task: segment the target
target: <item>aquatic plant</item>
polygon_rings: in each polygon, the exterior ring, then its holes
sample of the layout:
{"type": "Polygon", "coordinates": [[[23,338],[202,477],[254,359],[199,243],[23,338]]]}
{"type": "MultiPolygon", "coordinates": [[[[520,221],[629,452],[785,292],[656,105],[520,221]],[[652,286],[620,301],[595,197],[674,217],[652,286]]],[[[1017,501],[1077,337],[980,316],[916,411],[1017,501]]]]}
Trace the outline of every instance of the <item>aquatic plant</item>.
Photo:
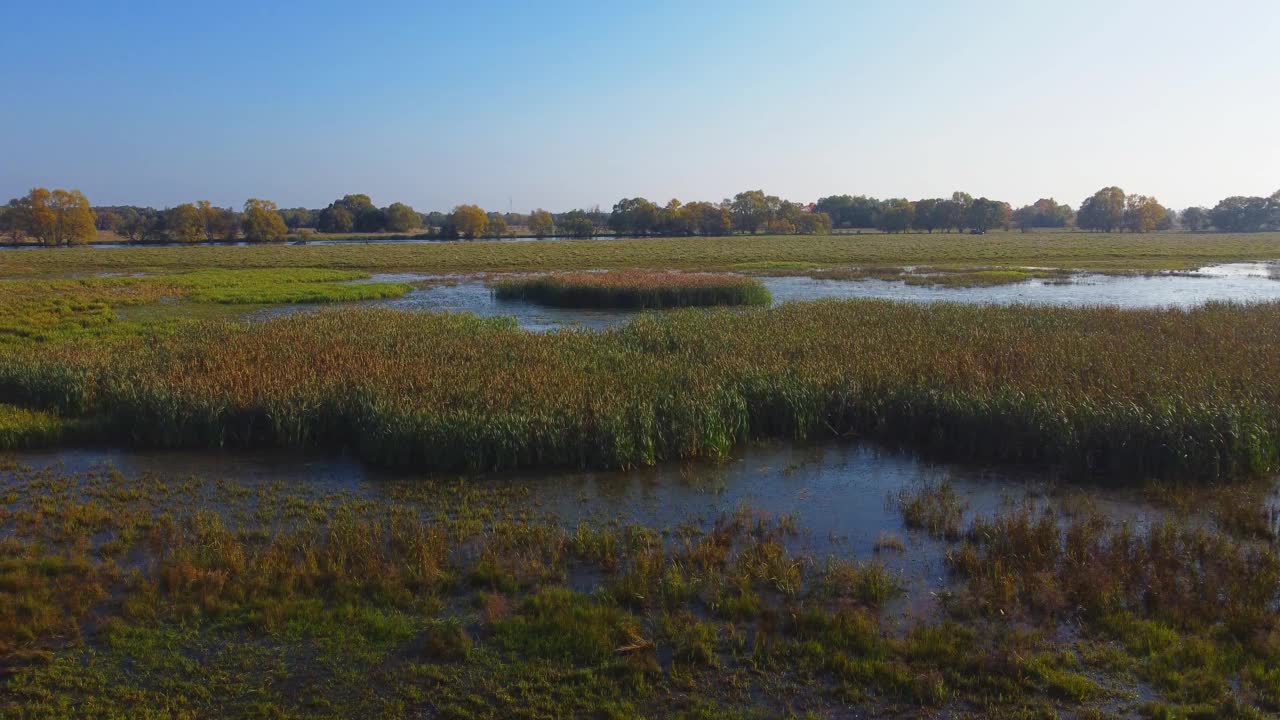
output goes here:
{"type": "Polygon", "coordinates": [[[751,438],[862,437],[950,458],[1050,463],[1124,483],[1153,478],[1221,479],[1264,475],[1280,466],[1280,316],[1274,305],[1211,305],[1189,311],[897,304],[873,301],[828,301],[729,311],[685,311],[644,315],[619,331],[534,334],[518,331],[508,320],[376,310],[331,311],[258,323],[204,322],[83,342],[19,346],[0,354],[0,401],[75,418],[96,417],[116,441],[154,447],[349,445],[363,458],[381,464],[441,469],[489,469],[538,466],[631,467],[675,458],[718,457],[751,438]]]}
{"type": "Polygon", "coordinates": [[[52,445],[62,438],[64,429],[61,419],[50,413],[25,409],[0,403],[0,450],[11,450],[52,445]]]}
{"type": "Polygon", "coordinates": [[[561,307],[651,309],[722,305],[768,305],[771,300],[770,292],[758,281],[745,276],[725,273],[707,273],[632,271],[566,273],[503,279],[492,284],[494,296],[503,300],[525,300],[541,304],[561,307]]]}
{"type": "MultiPolygon", "coordinates": [[[[330,486],[95,469],[80,475],[8,464],[0,476],[0,716],[66,716],[88,706],[110,715],[144,704],[159,714],[230,717],[400,717],[452,707],[462,717],[633,715],[670,715],[672,709],[708,708],[701,717],[825,716],[853,705],[873,716],[918,713],[1012,717],[1138,712],[1147,702],[1174,715],[1258,717],[1277,710],[1274,669],[1280,657],[1280,549],[1218,533],[1211,525],[1124,527],[1087,516],[1067,523],[1051,512],[1024,504],[974,519],[962,534],[975,562],[951,565],[952,577],[935,609],[907,621],[895,603],[906,593],[924,610],[930,595],[879,564],[837,556],[821,561],[786,548],[806,528],[748,507],[666,528],[635,525],[613,516],[568,525],[496,485],[408,478],[335,493],[330,486]]],[[[1206,491],[1212,504],[1247,502],[1224,486],[1206,491]]]]}

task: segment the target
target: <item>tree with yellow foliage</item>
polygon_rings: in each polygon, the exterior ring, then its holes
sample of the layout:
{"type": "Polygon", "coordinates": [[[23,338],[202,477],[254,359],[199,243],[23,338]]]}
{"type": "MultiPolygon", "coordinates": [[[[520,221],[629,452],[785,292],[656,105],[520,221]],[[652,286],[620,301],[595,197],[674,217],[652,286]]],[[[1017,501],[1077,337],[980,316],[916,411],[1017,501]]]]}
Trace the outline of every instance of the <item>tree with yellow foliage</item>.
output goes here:
{"type": "Polygon", "coordinates": [[[274,202],[266,200],[251,198],[245,202],[242,220],[244,239],[254,242],[283,241],[287,237],[288,229],[274,202]]]}
{"type": "Polygon", "coordinates": [[[84,244],[96,236],[95,216],[88,200],[80,190],[33,188],[26,196],[18,200],[14,208],[16,224],[21,231],[47,246],[84,244]]]}
{"type": "Polygon", "coordinates": [[[1138,195],[1131,195],[1126,197],[1126,204],[1124,214],[1124,228],[1132,232],[1145,233],[1157,230],[1165,219],[1167,210],[1153,197],[1138,195]]]}
{"type": "Polygon", "coordinates": [[[487,215],[483,209],[475,205],[461,205],[454,208],[451,218],[451,223],[454,231],[458,236],[473,239],[484,234],[488,226],[489,220],[487,215]]]}

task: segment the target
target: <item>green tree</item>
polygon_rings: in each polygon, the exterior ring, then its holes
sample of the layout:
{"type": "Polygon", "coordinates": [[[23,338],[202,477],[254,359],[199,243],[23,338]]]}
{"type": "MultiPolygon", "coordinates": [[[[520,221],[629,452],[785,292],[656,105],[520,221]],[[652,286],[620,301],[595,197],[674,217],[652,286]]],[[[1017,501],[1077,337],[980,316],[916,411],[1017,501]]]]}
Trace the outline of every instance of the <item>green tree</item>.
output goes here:
{"type": "Polygon", "coordinates": [[[941,214],[938,210],[939,206],[943,201],[939,199],[923,199],[915,202],[915,211],[913,221],[913,227],[918,230],[923,230],[931,234],[937,228],[941,227],[940,223],[942,219],[941,214]]]}
{"type": "Polygon", "coordinates": [[[892,199],[885,202],[879,218],[879,228],[889,233],[898,232],[904,232],[910,228],[914,220],[915,212],[915,205],[906,199],[892,199]]]}
{"type": "Polygon", "coordinates": [[[506,236],[508,229],[508,224],[504,216],[500,213],[489,213],[485,235],[490,238],[497,239],[506,236]]]}
{"type": "Polygon", "coordinates": [[[95,226],[98,231],[115,232],[117,228],[122,220],[122,215],[114,210],[103,208],[94,210],[95,218],[95,226]]]}
{"type": "Polygon", "coordinates": [[[1122,189],[1113,186],[1100,190],[1082,202],[1076,217],[1077,226],[1081,229],[1110,232],[1122,227],[1125,219],[1126,197],[1122,189]]]}
{"type": "Polygon", "coordinates": [[[183,203],[165,212],[165,228],[170,238],[177,242],[191,243],[197,242],[206,237],[206,226],[203,214],[197,206],[189,203],[183,203]]]}
{"type": "Polygon", "coordinates": [[[209,200],[201,200],[196,203],[196,207],[200,214],[206,240],[212,242],[217,238],[215,231],[217,224],[220,208],[215,208],[209,200]]]}
{"type": "Polygon", "coordinates": [[[1268,198],[1239,196],[1229,197],[1219,202],[1209,213],[1212,224],[1217,230],[1225,232],[1256,232],[1272,230],[1280,230],[1280,191],[1268,198]]]}
{"type": "Polygon", "coordinates": [[[961,231],[965,229],[973,199],[970,194],[960,191],[955,191],[949,200],[944,202],[944,214],[945,222],[939,226],[950,230],[961,231]]]}
{"type": "Polygon", "coordinates": [[[828,214],[834,227],[845,228],[872,228],[877,227],[877,223],[882,204],[879,200],[865,196],[838,195],[819,199],[815,206],[816,211],[828,214]]]}
{"type": "Polygon", "coordinates": [[[451,215],[451,225],[456,235],[470,239],[482,236],[487,228],[489,220],[487,215],[483,209],[475,205],[461,205],[455,207],[451,215]]]}
{"type": "Polygon", "coordinates": [[[550,236],[555,233],[555,223],[551,213],[543,209],[537,209],[530,214],[528,223],[529,231],[536,237],[540,239],[550,236]]]}
{"type": "Polygon", "coordinates": [[[682,212],[687,215],[692,232],[705,237],[722,236],[730,234],[732,230],[731,214],[728,208],[708,202],[697,201],[686,204],[682,208],[682,212]]]}
{"type": "Polygon", "coordinates": [[[251,198],[245,202],[241,223],[245,239],[254,242],[282,241],[286,238],[288,231],[275,203],[267,200],[251,198]]]}
{"type": "Polygon", "coordinates": [[[381,209],[374,207],[375,208],[363,210],[356,218],[355,225],[357,231],[371,233],[382,232],[387,229],[387,222],[385,214],[381,209]]]}
{"type": "Polygon", "coordinates": [[[672,198],[665,207],[661,209],[659,223],[657,231],[668,236],[687,236],[694,233],[692,216],[678,199],[672,198]]]}
{"type": "Polygon", "coordinates": [[[1008,204],[981,197],[971,201],[966,217],[965,224],[974,231],[978,233],[984,233],[997,227],[1007,226],[1011,219],[1012,211],[1008,204]]]}
{"type": "Polygon", "coordinates": [[[732,225],[735,230],[750,234],[754,234],[770,219],[769,202],[762,190],[739,192],[729,204],[729,209],[732,220],[732,225]]]}
{"type": "Polygon", "coordinates": [[[210,207],[206,216],[206,234],[210,241],[220,240],[229,242],[237,240],[241,223],[236,211],[230,208],[222,208],[210,207]]]}
{"type": "Polygon", "coordinates": [[[1184,230],[1192,232],[1202,232],[1210,228],[1210,223],[1209,211],[1205,208],[1201,207],[1192,207],[1186,209],[1181,213],[1180,222],[1184,230]]]}
{"type": "Polygon", "coordinates": [[[576,209],[562,215],[557,225],[559,234],[570,237],[579,238],[590,238],[596,234],[596,225],[585,210],[576,209]]]}
{"type": "Polygon", "coordinates": [[[827,213],[836,227],[851,227],[848,220],[848,215],[854,199],[848,195],[838,195],[820,198],[816,204],[816,209],[821,212],[827,213]]]}
{"type": "Polygon", "coordinates": [[[131,208],[128,212],[122,214],[122,219],[117,228],[117,232],[131,242],[142,242],[152,233],[153,225],[152,219],[145,214],[131,208]]]}
{"type": "Polygon", "coordinates": [[[422,224],[421,216],[411,207],[405,204],[397,202],[390,205],[382,212],[385,219],[385,226],[388,231],[401,233],[420,228],[422,224]]]}
{"type": "Polygon", "coordinates": [[[331,205],[320,212],[316,228],[321,232],[328,233],[349,233],[355,229],[355,218],[346,207],[339,205],[331,205]]]}
{"type": "Polygon", "coordinates": [[[1019,209],[1013,213],[1012,219],[1017,226],[1025,231],[1035,227],[1056,228],[1068,227],[1074,220],[1074,213],[1069,205],[1059,204],[1052,198],[1042,198],[1032,204],[1019,209]]]}
{"type": "Polygon", "coordinates": [[[349,194],[332,203],[320,213],[317,219],[317,227],[321,232],[332,233],[341,233],[354,231],[367,232],[379,232],[386,228],[386,215],[374,205],[367,194],[349,194]]]}
{"type": "Polygon", "coordinates": [[[607,225],[618,235],[644,236],[650,234],[658,225],[660,218],[660,210],[655,204],[644,198],[624,198],[614,205],[607,225]]]}
{"type": "Polygon", "coordinates": [[[820,235],[824,235],[829,233],[832,227],[832,222],[830,217],[827,213],[815,211],[801,214],[797,222],[796,231],[801,234],[820,235]]]}
{"type": "Polygon", "coordinates": [[[280,210],[280,213],[288,228],[293,231],[303,228],[312,228],[316,227],[318,216],[318,212],[304,208],[290,208],[280,210]]]}

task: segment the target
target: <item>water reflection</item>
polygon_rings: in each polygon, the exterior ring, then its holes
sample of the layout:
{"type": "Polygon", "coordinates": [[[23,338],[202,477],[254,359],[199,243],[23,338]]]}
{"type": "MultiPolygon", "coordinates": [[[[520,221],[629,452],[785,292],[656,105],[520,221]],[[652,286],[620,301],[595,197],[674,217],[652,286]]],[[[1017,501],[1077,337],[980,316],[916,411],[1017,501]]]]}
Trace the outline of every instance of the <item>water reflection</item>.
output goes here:
{"type": "MultiPolygon", "coordinates": [[[[1064,279],[1038,280],[988,287],[955,287],[911,285],[899,280],[862,279],[858,280],[817,279],[808,277],[760,277],[773,295],[774,303],[832,298],[843,299],[869,298],[913,302],[952,302],[986,304],[1020,304],[1069,306],[1110,305],[1129,308],[1170,307],[1192,307],[1217,300],[1246,303],[1280,301],[1280,282],[1276,278],[1280,263],[1235,263],[1207,267],[1193,273],[1171,273],[1152,276],[1118,276],[1083,273],[1064,279]]],[[[520,327],[533,331],[548,331],[568,327],[603,329],[624,324],[635,316],[635,311],[550,308],[523,301],[496,300],[483,280],[466,276],[434,276],[410,273],[379,274],[361,282],[401,282],[424,283],[403,297],[361,304],[417,311],[469,312],[483,316],[514,316],[520,327]]],[[[316,306],[284,306],[265,309],[258,317],[316,310],[316,306]]]]}
{"type": "MultiPolygon", "coordinates": [[[[1074,507],[1082,504],[1112,519],[1142,525],[1164,514],[1135,491],[1088,487],[1087,491],[1057,482],[1045,469],[1014,469],[930,463],[903,453],[883,451],[868,445],[830,442],[816,445],[768,444],[746,448],[726,461],[673,464],[626,472],[518,472],[456,478],[380,471],[343,456],[321,456],[282,452],[143,452],[112,449],[17,453],[18,462],[35,468],[54,467],[73,474],[111,465],[129,478],[146,477],[178,481],[193,476],[238,487],[271,486],[295,494],[321,496],[334,494],[393,503],[421,497],[420,489],[432,481],[445,495],[460,482],[536,516],[548,516],[573,527],[580,523],[636,523],[657,528],[673,528],[686,522],[706,526],[722,515],[748,511],[770,517],[791,516],[800,532],[791,540],[792,550],[821,560],[830,555],[862,559],[877,558],[908,580],[911,592],[904,610],[927,607],[931,593],[946,586],[945,542],[906,528],[893,498],[916,487],[948,482],[969,506],[968,515],[992,513],[1007,505],[1048,501],[1074,507]],[[904,540],[905,552],[875,552],[876,542],[886,532],[904,540]]],[[[444,495],[431,495],[424,500],[429,507],[447,504],[444,495]]]]}

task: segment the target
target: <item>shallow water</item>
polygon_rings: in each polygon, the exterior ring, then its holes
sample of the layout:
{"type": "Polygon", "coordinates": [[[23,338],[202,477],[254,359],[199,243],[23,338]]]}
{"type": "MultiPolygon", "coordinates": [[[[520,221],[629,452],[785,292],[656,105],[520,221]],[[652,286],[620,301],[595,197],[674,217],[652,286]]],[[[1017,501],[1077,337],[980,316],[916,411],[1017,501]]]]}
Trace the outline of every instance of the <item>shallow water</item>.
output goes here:
{"type": "MultiPolygon", "coordinates": [[[[774,304],[831,298],[844,299],[866,298],[914,302],[953,302],[983,304],[1035,304],[1069,306],[1110,305],[1129,308],[1170,307],[1191,307],[1214,301],[1253,302],[1280,301],[1280,263],[1235,263],[1207,267],[1191,273],[1171,273],[1152,276],[1118,276],[1083,273],[1064,279],[1031,281],[988,287],[966,288],[912,285],[899,280],[862,279],[858,280],[817,279],[797,276],[759,278],[772,293],[774,304]]],[[[513,316],[520,327],[533,331],[547,331],[567,327],[603,329],[624,324],[635,316],[635,311],[553,308],[522,301],[496,300],[483,279],[467,276],[434,276],[410,273],[378,274],[359,282],[425,282],[403,297],[369,302],[364,304],[408,310],[470,312],[483,316],[513,316]]],[[[283,306],[263,310],[258,317],[316,310],[307,306],[283,306]]]]}
{"type": "MultiPolygon", "coordinates": [[[[585,521],[634,523],[656,528],[672,528],[687,521],[706,526],[720,516],[746,510],[768,517],[791,516],[800,532],[790,543],[793,551],[808,554],[820,562],[831,555],[862,559],[877,558],[908,581],[909,597],[902,610],[923,613],[932,607],[931,594],[947,585],[943,559],[947,544],[920,531],[906,529],[893,498],[905,490],[948,482],[969,505],[968,516],[990,514],[1004,506],[1028,501],[1061,503],[1064,508],[1084,505],[1114,520],[1142,525],[1165,514],[1135,491],[1088,487],[1087,498],[1078,488],[1053,482],[1044,469],[1001,469],[929,463],[906,454],[882,451],[864,444],[833,443],[814,445],[772,444],[747,448],[723,463],[672,464],[628,472],[566,472],[506,473],[466,478],[465,482],[532,514],[553,517],[571,527],[585,521]],[[903,539],[906,552],[875,552],[875,544],[884,532],[903,539]]],[[[149,452],[81,449],[14,454],[19,463],[36,468],[53,466],[71,474],[110,465],[129,477],[147,475],[178,480],[193,476],[249,487],[265,484],[280,487],[289,493],[327,495],[332,493],[392,501],[407,489],[423,486],[424,475],[378,471],[341,455],[328,457],[281,452],[149,452]]]]}
{"type": "Polygon", "coordinates": [[[1279,263],[1235,263],[1206,267],[1191,273],[1171,273],[1149,276],[1121,276],[1083,273],[1062,279],[1034,279],[1018,283],[973,288],[911,285],[901,281],[869,280],[844,281],[796,277],[764,278],[776,302],[830,298],[870,298],[917,302],[951,302],[989,304],[1036,304],[1070,306],[1110,305],[1129,308],[1172,307],[1192,307],[1214,301],[1229,301],[1245,303],[1280,301],[1280,283],[1275,278],[1279,263]]]}

